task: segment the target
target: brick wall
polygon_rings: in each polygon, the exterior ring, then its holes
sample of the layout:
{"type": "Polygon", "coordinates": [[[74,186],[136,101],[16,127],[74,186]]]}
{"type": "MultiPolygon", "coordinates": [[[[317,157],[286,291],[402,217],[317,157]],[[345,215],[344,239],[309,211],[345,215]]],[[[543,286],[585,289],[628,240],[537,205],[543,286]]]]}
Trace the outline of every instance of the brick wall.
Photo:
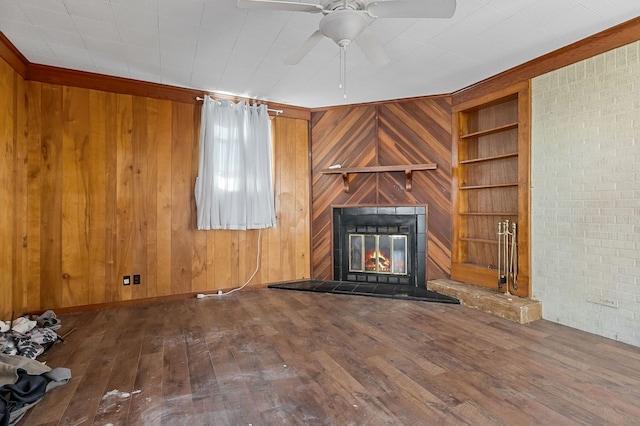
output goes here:
{"type": "Polygon", "coordinates": [[[533,297],[543,302],[543,318],[640,347],[640,42],[636,42],[536,78],[532,82],[532,282],[533,297]]]}

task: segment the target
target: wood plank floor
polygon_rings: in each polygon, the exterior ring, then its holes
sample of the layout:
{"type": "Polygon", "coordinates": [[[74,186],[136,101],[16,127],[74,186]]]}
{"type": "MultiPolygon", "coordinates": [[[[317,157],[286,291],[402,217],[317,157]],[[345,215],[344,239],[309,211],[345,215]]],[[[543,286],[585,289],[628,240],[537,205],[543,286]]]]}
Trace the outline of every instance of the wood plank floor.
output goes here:
{"type": "Polygon", "coordinates": [[[458,305],[267,289],[259,289],[216,298],[186,300],[61,315],[63,326],[60,333],[76,330],[41,358],[51,366],[71,367],[73,376],[71,383],[51,391],[20,423],[26,425],[276,425],[398,425],[446,424],[497,425],[639,424],[640,420],[640,349],[545,321],[521,325],[458,305]]]}

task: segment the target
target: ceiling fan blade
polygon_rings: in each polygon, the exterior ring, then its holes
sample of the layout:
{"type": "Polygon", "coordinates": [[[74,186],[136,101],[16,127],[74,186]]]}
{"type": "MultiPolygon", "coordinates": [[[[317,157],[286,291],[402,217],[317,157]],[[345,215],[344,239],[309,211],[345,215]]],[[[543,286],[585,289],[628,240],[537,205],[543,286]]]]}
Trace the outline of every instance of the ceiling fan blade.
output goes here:
{"type": "Polygon", "coordinates": [[[324,9],[320,4],[302,3],[285,1],[269,0],[237,0],[237,7],[245,9],[267,10],[288,11],[316,13],[322,12],[324,9]]]}
{"type": "Polygon", "coordinates": [[[389,58],[382,45],[379,43],[371,29],[367,27],[356,37],[355,41],[365,54],[371,63],[376,66],[384,66],[389,62],[389,58]]]}
{"type": "Polygon", "coordinates": [[[285,61],[285,65],[294,65],[300,62],[300,60],[310,52],[319,42],[324,36],[319,30],[317,30],[309,36],[309,37],[298,50],[285,61]]]}
{"type": "Polygon", "coordinates": [[[456,0],[400,0],[396,1],[374,1],[367,6],[367,11],[369,15],[375,18],[448,18],[452,17],[456,9],[456,0]]]}

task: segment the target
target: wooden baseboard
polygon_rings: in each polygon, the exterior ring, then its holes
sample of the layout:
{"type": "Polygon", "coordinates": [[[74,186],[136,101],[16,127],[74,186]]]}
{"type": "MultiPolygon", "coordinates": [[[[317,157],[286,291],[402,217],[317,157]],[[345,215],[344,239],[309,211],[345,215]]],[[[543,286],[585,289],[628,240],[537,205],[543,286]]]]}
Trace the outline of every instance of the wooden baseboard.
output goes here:
{"type": "MultiPolygon", "coordinates": [[[[220,290],[224,293],[234,290],[234,288],[226,288],[224,289],[214,289],[206,291],[162,296],[110,302],[83,305],[67,307],[51,308],[57,314],[63,314],[105,309],[140,305],[166,302],[185,299],[196,298],[198,294],[215,294],[220,290]]],[[[239,291],[248,291],[267,287],[267,284],[246,285],[246,287],[239,291]]],[[[28,312],[29,315],[38,315],[45,311],[28,312]]]]}

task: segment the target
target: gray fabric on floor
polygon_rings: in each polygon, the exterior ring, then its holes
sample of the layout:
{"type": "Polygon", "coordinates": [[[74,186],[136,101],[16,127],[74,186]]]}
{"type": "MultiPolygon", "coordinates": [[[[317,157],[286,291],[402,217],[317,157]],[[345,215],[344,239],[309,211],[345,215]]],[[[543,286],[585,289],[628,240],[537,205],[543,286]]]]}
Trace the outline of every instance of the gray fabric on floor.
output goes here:
{"type": "Polygon", "coordinates": [[[51,368],[36,360],[17,355],[4,354],[0,353],[0,386],[7,384],[14,384],[18,378],[17,370],[20,368],[24,370],[31,375],[39,375],[50,372],[51,368]]]}

